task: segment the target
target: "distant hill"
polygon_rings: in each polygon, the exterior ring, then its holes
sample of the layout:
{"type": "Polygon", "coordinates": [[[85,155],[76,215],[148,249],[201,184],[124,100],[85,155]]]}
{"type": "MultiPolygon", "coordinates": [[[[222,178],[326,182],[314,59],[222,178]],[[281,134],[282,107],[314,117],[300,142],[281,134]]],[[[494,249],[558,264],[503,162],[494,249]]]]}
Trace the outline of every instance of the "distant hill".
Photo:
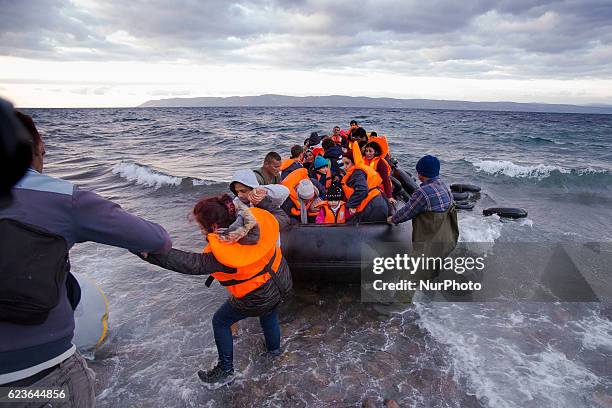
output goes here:
{"type": "Polygon", "coordinates": [[[368,108],[397,108],[420,109],[467,110],[502,111],[566,113],[585,113],[612,114],[612,106],[586,106],[562,104],[527,103],[505,102],[477,102],[444,100],[355,97],[338,95],[297,97],[281,95],[268,94],[255,96],[207,97],[185,98],[173,98],[148,101],[138,106],[143,108],[158,107],[345,107],[368,108]]]}

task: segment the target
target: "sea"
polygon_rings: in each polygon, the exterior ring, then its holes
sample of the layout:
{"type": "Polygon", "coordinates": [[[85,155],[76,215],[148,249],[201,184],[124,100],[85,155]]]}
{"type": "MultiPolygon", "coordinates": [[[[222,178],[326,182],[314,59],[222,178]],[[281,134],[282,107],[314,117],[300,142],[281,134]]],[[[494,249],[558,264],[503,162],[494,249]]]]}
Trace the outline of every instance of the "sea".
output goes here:
{"type": "MultiPolygon", "coordinates": [[[[203,277],[182,275],[145,263],[128,251],[95,243],[77,244],[71,252],[72,271],[93,278],[107,295],[110,305],[109,334],[89,365],[96,373],[97,407],[376,407],[391,399],[403,407],[579,408],[612,407],[612,308],[608,302],[542,302],[416,303],[388,309],[361,302],[358,288],[309,282],[297,286],[294,296],[280,308],[283,356],[273,359],[264,354],[263,337],[257,319],[241,321],[234,344],[236,379],[232,385],[210,390],[199,381],[196,371],[213,367],[217,358],[210,319],[228,295],[217,283],[207,289],[203,277]]],[[[459,212],[460,242],[610,243],[612,239],[612,115],[357,108],[239,108],[25,109],[34,118],[46,144],[45,173],[71,181],[120,204],[124,209],[166,227],[176,248],[198,252],[204,247],[200,230],[188,215],[198,198],[228,192],[228,182],[236,169],[260,167],[265,153],[275,151],[287,158],[291,145],[303,143],[313,130],[326,135],[336,124],[344,128],[355,118],[366,130],[388,135],[392,154],[403,168],[413,172],[415,163],[424,154],[435,154],[441,161],[441,176],[448,183],[472,183],[483,188],[474,210],[459,212]],[[493,206],[525,208],[529,217],[514,221],[482,216],[482,209],[493,206]]]]}

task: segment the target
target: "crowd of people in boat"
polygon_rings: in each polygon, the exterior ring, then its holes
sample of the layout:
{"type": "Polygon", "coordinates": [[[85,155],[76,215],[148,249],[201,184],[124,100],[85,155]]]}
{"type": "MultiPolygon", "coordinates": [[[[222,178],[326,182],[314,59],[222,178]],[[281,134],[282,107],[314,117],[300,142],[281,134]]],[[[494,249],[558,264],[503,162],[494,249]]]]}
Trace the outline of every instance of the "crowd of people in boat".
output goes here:
{"type": "MultiPolygon", "coordinates": [[[[353,119],[348,130],[341,130],[339,126],[334,127],[331,135],[320,136],[317,132],[312,132],[302,145],[297,144],[291,147],[288,158],[284,159],[279,153],[273,151],[266,154],[261,168],[253,169],[255,180],[243,170],[236,173],[231,182],[230,187],[235,194],[247,188],[257,188],[268,193],[278,201],[282,201],[280,206],[289,217],[289,223],[347,223],[386,222],[395,211],[396,200],[393,196],[393,187],[391,181],[392,165],[387,138],[374,132],[368,132],[353,119]],[[284,188],[266,186],[276,185],[284,188]],[[283,192],[286,197],[283,201],[283,192]]],[[[248,204],[247,196],[242,196],[244,204],[248,204]]]]}

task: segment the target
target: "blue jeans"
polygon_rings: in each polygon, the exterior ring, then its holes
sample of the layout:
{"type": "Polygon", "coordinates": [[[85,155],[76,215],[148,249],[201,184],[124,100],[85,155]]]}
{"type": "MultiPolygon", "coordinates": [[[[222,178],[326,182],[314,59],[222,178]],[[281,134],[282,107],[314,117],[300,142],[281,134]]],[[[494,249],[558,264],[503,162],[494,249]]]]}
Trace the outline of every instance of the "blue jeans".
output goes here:
{"type": "MultiPolygon", "coordinates": [[[[227,300],[215,313],[212,320],[215,342],[218,350],[219,360],[219,365],[225,370],[229,370],[233,369],[233,338],[231,330],[231,325],[248,317],[235,310],[227,300]]],[[[263,330],[268,351],[275,351],[280,349],[280,330],[277,312],[277,306],[273,310],[266,315],[259,316],[260,324],[263,330]]]]}

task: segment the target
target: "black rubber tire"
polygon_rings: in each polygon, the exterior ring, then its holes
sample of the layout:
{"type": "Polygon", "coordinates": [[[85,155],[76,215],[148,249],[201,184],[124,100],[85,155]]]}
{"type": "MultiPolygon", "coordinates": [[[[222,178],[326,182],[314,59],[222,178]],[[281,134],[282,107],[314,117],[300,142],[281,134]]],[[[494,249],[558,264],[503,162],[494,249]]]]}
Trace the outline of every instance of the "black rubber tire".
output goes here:
{"type": "Polygon", "coordinates": [[[467,192],[452,192],[453,197],[455,201],[461,201],[465,200],[469,197],[469,193],[467,192]]]}
{"type": "Polygon", "coordinates": [[[455,206],[457,209],[468,210],[472,210],[474,207],[474,203],[465,202],[461,201],[462,202],[455,202],[455,206]]]}
{"type": "Polygon", "coordinates": [[[527,217],[528,213],[525,209],[518,208],[502,207],[492,207],[483,210],[483,216],[489,216],[495,214],[501,217],[516,219],[521,218],[527,217]]]}
{"type": "Polygon", "coordinates": [[[452,184],[451,183],[450,188],[452,192],[479,192],[481,191],[481,187],[474,185],[470,184],[466,184],[456,183],[457,184],[452,184]]]}

